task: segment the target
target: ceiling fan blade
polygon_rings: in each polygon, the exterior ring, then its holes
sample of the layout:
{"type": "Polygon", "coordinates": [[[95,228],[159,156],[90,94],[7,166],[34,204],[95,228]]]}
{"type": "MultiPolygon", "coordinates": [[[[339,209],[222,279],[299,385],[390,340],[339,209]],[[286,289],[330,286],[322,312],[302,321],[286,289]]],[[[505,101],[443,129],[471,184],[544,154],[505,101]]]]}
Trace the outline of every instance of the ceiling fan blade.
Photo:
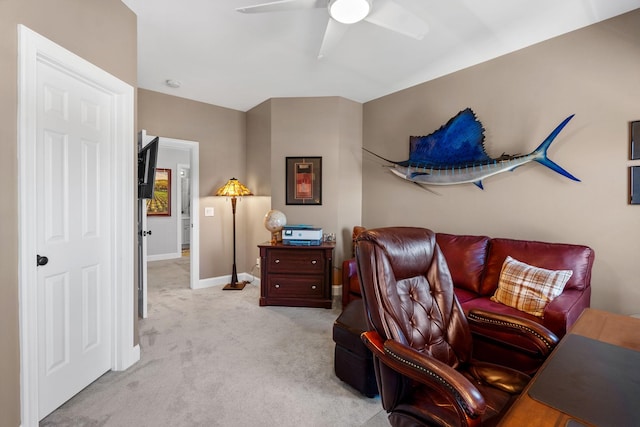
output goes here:
{"type": "Polygon", "coordinates": [[[318,59],[321,59],[337,45],[344,35],[348,30],[350,26],[349,25],[340,23],[331,18],[329,18],[321,46],[318,55],[318,59]]]}
{"type": "Polygon", "coordinates": [[[365,19],[366,21],[398,33],[420,40],[425,36],[428,31],[428,25],[420,18],[413,13],[397,3],[390,1],[385,2],[381,2],[380,6],[376,3],[373,10],[365,19]]]}
{"type": "Polygon", "coordinates": [[[318,8],[327,7],[328,3],[328,0],[280,0],[272,2],[237,8],[236,11],[244,13],[258,13],[275,12],[293,10],[318,8]]]}

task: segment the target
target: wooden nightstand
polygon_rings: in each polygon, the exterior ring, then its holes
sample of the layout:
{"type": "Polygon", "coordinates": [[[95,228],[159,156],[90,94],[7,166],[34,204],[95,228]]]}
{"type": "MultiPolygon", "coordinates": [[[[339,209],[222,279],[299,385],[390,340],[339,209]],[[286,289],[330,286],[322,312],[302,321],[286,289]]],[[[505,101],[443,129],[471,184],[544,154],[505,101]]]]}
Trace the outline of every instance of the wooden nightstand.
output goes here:
{"type": "Polygon", "coordinates": [[[259,302],[260,306],[273,305],[332,308],[332,254],[336,243],[323,243],[317,246],[291,246],[278,243],[274,245],[268,242],[257,246],[260,250],[261,264],[261,294],[259,302]]]}

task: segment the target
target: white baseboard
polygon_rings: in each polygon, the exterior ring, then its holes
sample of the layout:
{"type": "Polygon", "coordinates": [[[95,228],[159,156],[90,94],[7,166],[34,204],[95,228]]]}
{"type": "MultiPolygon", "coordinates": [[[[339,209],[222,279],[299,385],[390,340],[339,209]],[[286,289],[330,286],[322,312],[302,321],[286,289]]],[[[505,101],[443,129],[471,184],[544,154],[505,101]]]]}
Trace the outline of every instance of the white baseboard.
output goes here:
{"type": "Polygon", "coordinates": [[[332,288],[332,296],[341,296],[342,294],[342,285],[333,285],[332,288]]]}
{"type": "Polygon", "coordinates": [[[166,253],[168,254],[148,255],[146,260],[150,262],[155,261],[159,261],[172,259],[181,258],[183,254],[179,253],[166,253]]]}
{"type": "MultiPolygon", "coordinates": [[[[223,286],[230,283],[231,275],[226,275],[210,278],[204,279],[200,279],[196,288],[193,289],[202,289],[211,287],[216,286],[223,286]]],[[[239,273],[238,276],[238,280],[252,282],[250,283],[260,285],[260,278],[246,273],[239,273]]]]}
{"type": "Polygon", "coordinates": [[[117,369],[113,369],[117,371],[122,371],[126,370],[132,366],[140,360],[140,345],[135,345],[128,350],[123,357],[121,361],[121,366],[117,369]]]}

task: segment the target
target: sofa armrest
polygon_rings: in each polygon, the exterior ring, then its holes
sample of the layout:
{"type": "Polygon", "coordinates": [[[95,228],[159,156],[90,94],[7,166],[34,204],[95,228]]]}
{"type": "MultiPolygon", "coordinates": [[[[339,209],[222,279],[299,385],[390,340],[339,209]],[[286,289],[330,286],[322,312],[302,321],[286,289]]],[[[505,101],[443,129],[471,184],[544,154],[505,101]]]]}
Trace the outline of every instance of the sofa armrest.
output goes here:
{"type": "Polygon", "coordinates": [[[355,276],[357,281],[357,264],[355,258],[343,260],[342,269],[342,304],[343,310],[353,298],[353,293],[351,290],[351,282],[355,276]]]}
{"type": "Polygon", "coordinates": [[[416,351],[412,348],[392,340],[383,341],[379,334],[374,331],[367,331],[361,335],[363,342],[381,362],[393,370],[413,380],[436,390],[448,396],[451,403],[455,406],[459,416],[467,421],[468,425],[480,425],[481,415],[486,411],[486,403],[483,397],[473,383],[462,374],[451,367],[435,359],[416,351]]]}
{"type": "Polygon", "coordinates": [[[544,319],[543,324],[557,335],[562,338],[578,318],[585,308],[590,306],[591,287],[589,286],[582,290],[574,289],[570,289],[566,290],[547,305],[543,314],[544,319]]]}
{"type": "Polygon", "coordinates": [[[528,319],[488,311],[479,309],[471,309],[467,316],[472,331],[482,334],[482,329],[490,329],[493,331],[503,332],[517,335],[523,337],[535,347],[542,358],[546,358],[556,346],[559,341],[559,339],[552,331],[540,324],[528,319]]]}

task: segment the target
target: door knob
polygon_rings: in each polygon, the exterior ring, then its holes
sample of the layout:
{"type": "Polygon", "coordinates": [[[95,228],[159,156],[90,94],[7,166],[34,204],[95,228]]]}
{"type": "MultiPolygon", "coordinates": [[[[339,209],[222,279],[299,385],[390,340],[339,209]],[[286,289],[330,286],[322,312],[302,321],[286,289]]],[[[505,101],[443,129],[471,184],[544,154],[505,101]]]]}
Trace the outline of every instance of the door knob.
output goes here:
{"type": "Polygon", "coordinates": [[[43,266],[47,264],[48,262],[48,258],[45,256],[43,256],[37,255],[37,266],[43,266]]]}

